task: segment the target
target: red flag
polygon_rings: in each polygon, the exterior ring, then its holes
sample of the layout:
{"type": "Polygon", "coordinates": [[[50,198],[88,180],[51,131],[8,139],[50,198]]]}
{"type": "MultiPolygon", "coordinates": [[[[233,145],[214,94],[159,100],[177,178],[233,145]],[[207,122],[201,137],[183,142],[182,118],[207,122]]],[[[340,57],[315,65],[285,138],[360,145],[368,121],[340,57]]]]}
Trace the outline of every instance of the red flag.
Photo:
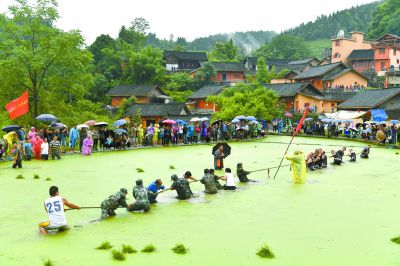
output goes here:
{"type": "Polygon", "coordinates": [[[293,137],[298,134],[298,133],[302,127],[303,123],[305,119],[308,114],[309,110],[307,107],[300,121],[299,122],[293,135],[293,137]]]}
{"type": "Polygon", "coordinates": [[[29,111],[28,98],[28,90],[26,90],[20,97],[8,103],[5,107],[9,113],[10,119],[14,119],[25,114],[29,111]]]}

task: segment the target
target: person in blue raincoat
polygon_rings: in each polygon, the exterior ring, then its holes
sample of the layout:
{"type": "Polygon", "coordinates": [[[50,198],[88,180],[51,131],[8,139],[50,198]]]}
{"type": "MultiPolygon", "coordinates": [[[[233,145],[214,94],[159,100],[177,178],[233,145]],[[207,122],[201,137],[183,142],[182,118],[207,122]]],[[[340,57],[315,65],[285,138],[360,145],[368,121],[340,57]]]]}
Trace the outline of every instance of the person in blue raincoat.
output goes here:
{"type": "Polygon", "coordinates": [[[72,152],[74,152],[77,142],[79,138],[79,134],[77,129],[75,125],[70,131],[69,138],[70,145],[72,152]]]}

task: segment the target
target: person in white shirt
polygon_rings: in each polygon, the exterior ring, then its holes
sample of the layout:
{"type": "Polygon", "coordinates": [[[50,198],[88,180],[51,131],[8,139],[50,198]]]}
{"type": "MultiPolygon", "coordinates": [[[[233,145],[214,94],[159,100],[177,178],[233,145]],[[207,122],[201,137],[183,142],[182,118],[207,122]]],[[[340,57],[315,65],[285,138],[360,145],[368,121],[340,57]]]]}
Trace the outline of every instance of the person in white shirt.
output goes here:
{"type": "Polygon", "coordinates": [[[48,220],[44,221],[39,224],[39,230],[41,234],[48,234],[48,230],[54,231],[52,230],[60,231],[69,230],[67,222],[64,211],[64,205],[65,205],[72,209],[80,209],[79,206],[69,202],[64,198],[60,197],[58,187],[52,185],[49,190],[50,197],[44,202],[45,209],[48,214],[48,220]]]}
{"type": "Polygon", "coordinates": [[[230,168],[226,168],[225,171],[225,176],[220,177],[221,180],[225,180],[225,185],[223,186],[224,190],[236,190],[235,179],[234,181],[234,176],[231,172],[231,170],[230,168]]]}
{"type": "Polygon", "coordinates": [[[44,137],[44,140],[42,144],[41,145],[41,156],[42,160],[48,160],[49,144],[46,137],[45,139],[44,137]]]}

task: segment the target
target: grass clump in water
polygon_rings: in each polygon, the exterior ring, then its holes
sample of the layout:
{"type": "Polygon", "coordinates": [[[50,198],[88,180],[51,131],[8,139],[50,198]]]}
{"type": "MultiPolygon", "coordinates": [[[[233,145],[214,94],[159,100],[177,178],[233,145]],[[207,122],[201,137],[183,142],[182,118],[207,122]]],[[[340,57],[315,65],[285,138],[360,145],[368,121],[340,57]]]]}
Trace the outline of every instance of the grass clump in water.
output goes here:
{"type": "Polygon", "coordinates": [[[400,236],[394,238],[392,238],[391,241],[397,244],[400,244],[400,236]]]}
{"type": "Polygon", "coordinates": [[[48,177],[44,180],[46,181],[50,181],[53,180],[49,177],[48,177]]]}
{"type": "Polygon", "coordinates": [[[40,179],[40,176],[37,174],[35,174],[34,177],[34,179],[40,179]]]}
{"type": "Polygon", "coordinates": [[[95,248],[99,250],[104,250],[111,249],[113,247],[110,243],[109,241],[105,241],[103,242],[97,247],[95,248]]]}
{"type": "Polygon", "coordinates": [[[156,249],[151,243],[150,245],[146,245],[141,251],[141,252],[146,253],[152,253],[156,251],[156,249]]]}
{"type": "Polygon", "coordinates": [[[135,249],[130,245],[122,245],[122,252],[125,253],[131,254],[133,253],[137,253],[136,249],[135,249]]]}
{"type": "Polygon", "coordinates": [[[172,248],[172,251],[177,254],[183,255],[187,253],[189,250],[182,244],[176,244],[175,247],[172,248]]]}
{"type": "Polygon", "coordinates": [[[56,265],[53,261],[48,258],[44,260],[43,261],[43,266],[55,266],[56,265]]]}
{"type": "Polygon", "coordinates": [[[112,250],[111,252],[114,259],[119,261],[123,261],[126,260],[126,256],[125,255],[122,251],[116,250],[112,250]]]}
{"type": "Polygon", "coordinates": [[[136,168],[136,171],[139,173],[141,173],[145,171],[141,168],[136,168]]]}
{"type": "Polygon", "coordinates": [[[170,165],[169,168],[170,170],[174,170],[176,168],[172,165],[170,165]]]}
{"type": "Polygon", "coordinates": [[[269,259],[275,258],[275,256],[268,246],[266,245],[265,245],[261,247],[256,254],[262,258],[271,258],[269,259]]]}
{"type": "Polygon", "coordinates": [[[25,177],[21,174],[20,174],[16,176],[16,179],[25,179],[25,177]]]}

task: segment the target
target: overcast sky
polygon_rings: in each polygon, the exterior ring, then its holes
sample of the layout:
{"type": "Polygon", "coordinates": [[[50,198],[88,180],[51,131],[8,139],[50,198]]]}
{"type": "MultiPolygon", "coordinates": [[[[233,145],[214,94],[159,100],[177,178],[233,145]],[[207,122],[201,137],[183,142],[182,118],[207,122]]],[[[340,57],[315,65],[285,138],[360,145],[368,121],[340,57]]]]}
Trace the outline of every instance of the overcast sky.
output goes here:
{"type": "MultiPolygon", "coordinates": [[[[320,14],[327,14],[361,4],[375,2],[371,0],[336,0],[332,1],[322,0],[281,0],[277,1],[263,0],[208,0],[196,1],[174,0],[59,0],[59,11],[61,18],[56,25],[64,30],[80,29],[88,44],[92,43],[99,34],[107,34],[115,38],[121,26],[128,25],[136,17],[144,17],[150,24],[150,32],[155,32],[159,37],[168,38],[172,34],[176,37],[185,37],[189,40],[200,37],[218,33],[228,33],[237,31],[260,30],[273,30],[278,32],[295,26],[301,23],[315,20],[320,14]]],[[[8,7],[15,1],[11,0],[0,0],[0,13],[8,12],[8,7]]]]}

